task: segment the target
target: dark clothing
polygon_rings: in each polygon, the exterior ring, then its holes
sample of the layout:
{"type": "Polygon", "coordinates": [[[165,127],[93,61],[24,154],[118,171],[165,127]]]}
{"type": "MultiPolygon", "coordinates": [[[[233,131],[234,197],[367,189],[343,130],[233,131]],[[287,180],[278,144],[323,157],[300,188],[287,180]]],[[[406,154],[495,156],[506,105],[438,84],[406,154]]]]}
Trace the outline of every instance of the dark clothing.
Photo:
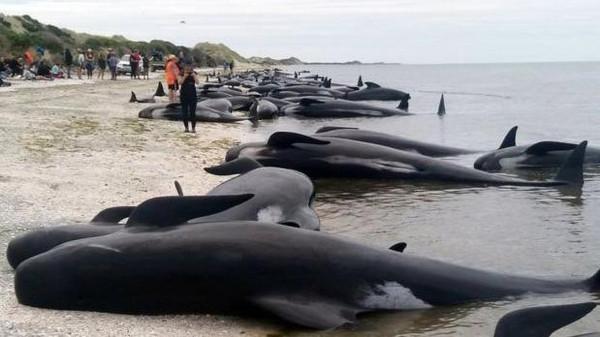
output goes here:
{"type": "Polygon", "coordinates": [[[8,62],[8,66],[11,70],[12,72],[12,76],[23,75],[23,68],[21,64],[19,64],[18,60],[14,58],[8,62]]]}
{"type": "Polygon", "coordinates": [[[184,99],[186,101],[196,100],[197,102],[197,96],[194,77],[191,74],[183,79],[183,82],[181,83],[180,94],[180,98],[183,103],[184,99]]]}
{"type": "Polygon", "coordinates": [[[38,69],[37,74],[39,76],[47,77],[51,77],[50,69],[51,68],[44,64],[41,64],[38,69]]]}
{"type": "Polygon", "coordinates": [[[73,57],[70,50],[69,49],[65,49],[64,55],[65,65],[67,66],[71,66],[73,63],[73,57]]]}
{"type": "Polygon", "coordinates": [[[133,78],[137,77],[139,63],[137,62],[130,61],[131,73],[131,77],[133,78]]]}
{"type": "Polygon", "coordinates": [[[196,122],[196,115],[197,99],[187,101],[181,100],[182,116],[183,121],[185,129],[188,130],[188,122],[191,121],[192,130],[195,130],[196,122]]]}
{"type": "Polygon", "coordinates": [[[142,60],[143,64],[143,68],[146,69],[150,68],[149,67],[149,61],[148,57],[144,56],[142,60]]]}
{"type": "Polygon", "coordinates": [[[188,120],[191,120],[192,130],[195,130],[196,120],[196,116],[195,114],[197,102],[197,97],[194,77],[190,75],[184,78],[181,84],[180,93],[180,99],[182,106],[182,115],[184,124],[186,131],[188,128],[188,120]]]}
{"type": "Polygon", "coordinates": [[[107,60],[103,58],[99,58],[98,61],[98,66],[101,70],[105,70],[107,65],[106,61],[107,60]]]}

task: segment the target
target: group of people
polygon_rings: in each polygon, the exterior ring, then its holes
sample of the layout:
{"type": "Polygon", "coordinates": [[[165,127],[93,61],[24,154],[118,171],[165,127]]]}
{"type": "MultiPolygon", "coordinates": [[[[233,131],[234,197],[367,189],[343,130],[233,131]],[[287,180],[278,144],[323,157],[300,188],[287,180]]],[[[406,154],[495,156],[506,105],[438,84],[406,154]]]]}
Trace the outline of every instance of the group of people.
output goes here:
{"type": "MultiPolygon", "coordinates": [[[[84,73],[90,81],[94,76],[94,71],[97,71],[97,79],[103,80],[108,69],[112,80],[116,80],[119,71],[118,66],[121,60],[115,51],[111,48],[94,52],[90,47],[86,50],[79,48],[73,54],[69,48],[65,48],[62,59],[63,63],[59,62],[51,62],[42,47],[37,47],[36,51],[26,50],[21,57],[0,57],[0,85],[8,83],[7,79],[13,77],[20,77],[27,80],[51,80],[59,78],[72,78],[72,71],[78,79],[83,79],[84,73]]],[[[150,67],[150,58],[134,49],[129,58],[131,69],[131,78],[142,79],[148,79],[150,67]]]]}
{"type": "MultiPolygon", "coordinates": [[[[110,70],[111,80],[116,80],[118,73],[118,66],[120,61],[119,57],[113,48],[108,48],[107,52],[101,51],[96,54],[92,49],[88,49],[85,53],[81,48],[77,49],[77,55],[75,58],[67,47],[64,53],[65,63],[67,71],[67,78],[71,78],[71,69],[75,67],[78,79],[82,79],[82,72],[85,70],[88,79],[93,79],[93,71],[98,68],[97,79],[103,80],[107,69],[110,70]]],[[[129,59],[131,70],[130,69],[131,78],[141,79],[141,76],[148,79],[150,60],[146,55],[142,56],[138,50],[134,50],[130,55],[129,59]],[[140,62],[141,64],[142,73],[140,75],[140,62]]]]}
{"type": "Polygon", "coordinates": [[[168,92],[169,102],[176,102],[176,94],[179,90],[179,99],[181,104],[183,123],[185,128],[184,132],[190,132],[189,124],[191,123],[191,132],[196,133],[196,108],[198,100],[197,98],[196,85],[200,82],[191,62],[185,60],[183,56],[179,58],[172,54],[167,56],[165,67],[165,80],[168,86],[168,92]]]}

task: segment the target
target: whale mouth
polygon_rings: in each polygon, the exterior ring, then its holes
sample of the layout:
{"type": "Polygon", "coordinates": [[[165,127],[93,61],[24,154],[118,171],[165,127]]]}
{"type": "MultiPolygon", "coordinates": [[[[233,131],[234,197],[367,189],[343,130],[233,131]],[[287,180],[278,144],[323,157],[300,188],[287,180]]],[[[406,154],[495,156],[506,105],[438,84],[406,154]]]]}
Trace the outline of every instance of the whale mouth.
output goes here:
{"type": "Polygon", "coordinates": [[[300,225],[294,222],[290,221],[286,221],[284,222],[279,222],[279,224],[286,226],[298,228],[300,228],[300,225]]]}

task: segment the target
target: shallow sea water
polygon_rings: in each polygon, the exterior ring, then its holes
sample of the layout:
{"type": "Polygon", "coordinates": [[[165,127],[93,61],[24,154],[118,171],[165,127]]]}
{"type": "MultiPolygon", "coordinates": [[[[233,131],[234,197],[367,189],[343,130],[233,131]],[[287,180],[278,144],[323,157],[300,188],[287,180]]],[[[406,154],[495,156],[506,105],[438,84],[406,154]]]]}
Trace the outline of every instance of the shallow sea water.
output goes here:
{"type": "MultiPolygon", "coordinates": [[[[550,278],[582,278],[590,276],[600,268],[600,168],[586,167],[583,190],[527,187],[476,187],[457,184],[413,181],[318,180],[316,206],[322,221],[322,230],[376,246],[386,247],[404,240],[409,244],[405,252],[492,271],[550,278]]],[[[333,78],[334,82],[354,85],[359,74],[366,80],[411,93],[410,110],[415,116],[372,119],[301,120],[286,118],[264,123],[247,137],[247,141],[264,139],[274,131],[296,131],[309,134],[324,125],[352,126],[410,137],[420,140],[473,149],[489,150],[497,148],[508,130],[518,124],[517,144],[547,140],[578,142],[588,139],[590,146],[600,146],[600,108],[596,102],[600,81],[600,63],[553,63],[547,64],[417,65],[312,65],[288,67],[289,72],[305,69],[333,78]],[[435,115],[441,92],[445,92],[447,114],[441,118],[435,115]]],[[[550,296],[529,295],[519,298],[418,311],[364,315],[357,326],[329,332],[309,332],[287,331],[289,335],[326,336],[491,336],[497,320],[509,311],[536,305],[575,303],[581,301],[600,300],[600,294],[575,293],[550,296]]],[[[580,321],[554,335],[567,336],[578,333],[600,331],[600,309],[580,321]]],[[[557,170],[517,171],[508,173],[530,179],[550,179],[557,170]]],[[[464,166],[472,166],[478,154],[446,158],[464,166]]],[[[391,107],[398,102],[377,102],[391,107]]]]}

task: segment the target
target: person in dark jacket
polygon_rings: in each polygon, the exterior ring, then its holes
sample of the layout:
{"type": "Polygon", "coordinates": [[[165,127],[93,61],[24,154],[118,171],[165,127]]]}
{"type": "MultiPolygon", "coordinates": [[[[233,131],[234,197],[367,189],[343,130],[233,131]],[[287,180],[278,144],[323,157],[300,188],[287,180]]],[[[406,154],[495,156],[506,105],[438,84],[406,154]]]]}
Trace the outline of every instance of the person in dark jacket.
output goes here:
{"type": "Polygon", "coordinates": [[[191,121],[192,133],[195,133],[196,119],[195,113],[198,100],[197,99],[196,86],[199,82],[197,75],[193,70],[193,66],[190,64],[185,64],[183,67],[183,74],[177,77],[180,87],[180,98],[182,110],[182,114],[185,132],[189,132],[188,121],[191,121]]]}
{"type": "Polygon", "coordinates": [[[70,50],[71,49],[65,48],[64,55],[64,63],[66,67],[67,74],[67,78],[70,79],[71,77],[71,68],[73,64],[73,56],[70,50]]]}

